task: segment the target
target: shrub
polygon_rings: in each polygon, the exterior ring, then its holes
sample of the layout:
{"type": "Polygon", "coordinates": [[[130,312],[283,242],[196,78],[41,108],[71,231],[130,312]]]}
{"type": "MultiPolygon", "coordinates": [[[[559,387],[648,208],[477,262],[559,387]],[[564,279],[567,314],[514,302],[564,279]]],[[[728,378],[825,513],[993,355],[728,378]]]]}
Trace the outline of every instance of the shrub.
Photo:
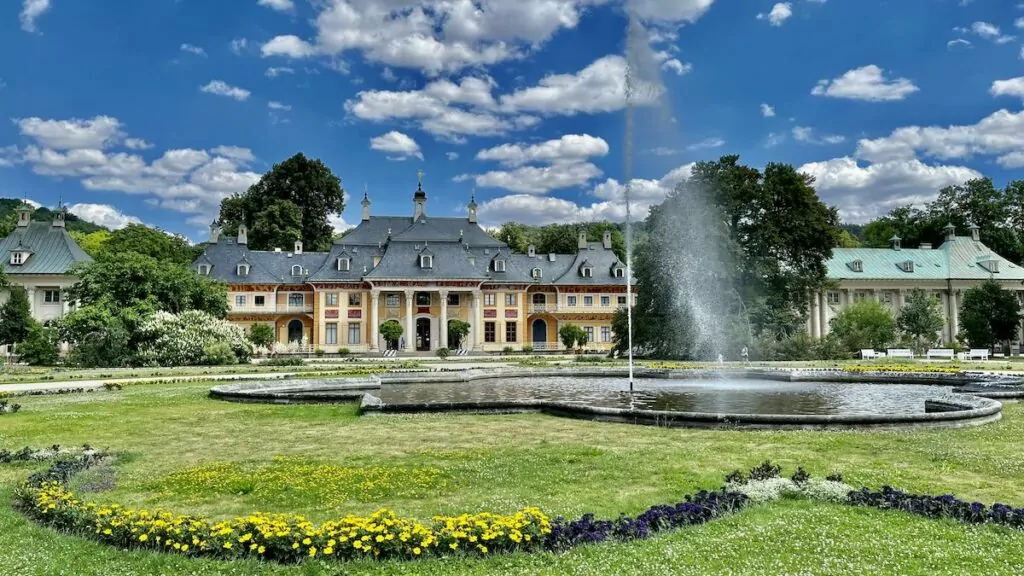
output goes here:
{"type": "Polygon", "coordinates": [[[304,359],[297,357],[282,357],[280,358],[272,358],[265,360],[260,364],[263,366],[282,367],[297,366],[303,366],[307,363],[304,359]]]}
{"type": "Polygon", "coordinates": [[[45,326],[33,320],[29,326],[28,334],[25,340],[18,348],[18,352],[24,362],[33,366],[56,366],[59,361],[59,338],[56,329],[51,326],[45,326]]]}
{"type": "Polygon", "coordinates": [[[838,472],[833,472],[828,474],[825,478],[827,481],[836,482],[843,482],[843,477],[842,473],[838,472]]]}
{"type": "Polygon", "coordinates": [[[314,350],[314,354],[318,357],[322,357],[325,355],[325,351],[320,348],[318,348],[314,350]]]}
{"type": "Polygon", "coordinates": [[[534,350],[534,348],[530,345],[524,345],[522,348],[522,352],[525,354],[532,354],[534,350]]]}
{"type": "Polygon", "coordinates": [[[446,347],[441,347],[443,348],[439,348],[436,352],[436,355],[440,358],[444,359],[448,357],[450,354],[450,350],[446,347]]]}
{"type": "Polygon", "coordinates": [[[506,346],[502,349],[502,353],[506,355],[509,355],[514,353],[514,348],[510,346],[506,346]]]}
{"type": "Polygon", "coordinates": [[[7,413],[17,413],[21,408],[21,404],[11,404],[6,400],[0,400],[0,415],[7,413]]]}
{"type": "Polygon", "coordinates": [[[810,476],[802,467],[798,467],[796,471],[791,478],[794,483],[799,486],[806,486],[810,480],[810,476]]]}
{"type": "Polygon", "coordinates": [[[751,469],[749,473],[749,480],[765,480],[779,477],[781,472],[781,467],[773,464],[767,460],[761,464],[751,469]]]}
{"type": "Polygon", "coordinates": [[[351,353],[350,349],[346,348],[339,348],[337,352],[337,354],[343,356],[347,356],[351,354],[351,353]]]}
{"type": "MultiPolygon", "coordinates": [[[[207,362],[206,349],[215,344],[222,343],[233,355],[233,362],[248,362],[252,355],[253,348],[239,327],[227,321],[218,319],[204,312],[192,310],[175,315],[167,312],[158,312],[143,322],[138,331],[141,342],[138,355],[140,363],[164,366],[179,366],[200,365],[207,362]]],[[[227,355],[221,351],[221,347],[214,358],[219,361],[228,361],[227,355]]]]}
{"type": "Polygon", "coordinates": [[[210,366],[228,365],[237,363],[237,358],[232,350],[231,346],[226,342],[213,342],[204,346],[202,364],[210,366]]]}
{"type": "Polygon", "coordinates": [[[251,326],[248,333],[248,340],[255,346],[265,348],[270,346],[275,340],[274,330],[272,326],[262,323],[258,323],[251,326]]]}
{"type": "Polygon", "coordinates": [[[726,475],[725,480],[726,484],[731,484],[738,485],[746,483],[747,480],[745,474],[739,470],[735,470],[726,475]]]}

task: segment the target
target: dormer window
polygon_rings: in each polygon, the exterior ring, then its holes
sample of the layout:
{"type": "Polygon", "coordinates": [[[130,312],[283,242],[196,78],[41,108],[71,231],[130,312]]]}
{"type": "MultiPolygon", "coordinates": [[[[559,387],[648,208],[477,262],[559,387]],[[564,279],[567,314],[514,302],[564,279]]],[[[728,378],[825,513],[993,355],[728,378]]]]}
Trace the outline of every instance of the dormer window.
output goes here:
{"type": "Polygon", "coordinates": [[[16,252],[12,252],[10,261],[12,265],[20,265],[24,263],[27,258],[26,253],[18,251],[16,252]]]}
{"type": "Polygon", "coordinates": [[[300,276],[302,273],[302,267],[299,265],[293,265],[291,271],[292,276],[300,276]]]}
{"type": "Polygon", "coordinates": [[[236,271],[238,276],[246,276],[249,274],[250,266],[247,264],[239,264],[236,271]]]}
{"type": "Polygon", "coordinates": [[[591,278],[593,275],[593,268],[590,266],[583,266],[580,270],[581,276],[585,278],[591,278]]]}
{"type": "Polygon", "coordinates": [[[613,277],[616,278],[624,278],[624,269],[620,267],[615,267],[612,272],[613,272],[613,277]]]}
{"type": "Polygon", "coordinates": [[[203,264],[198,266],[198,274],[201,275],[205,275],[203,276],[209,275],[210,267],[207,265],[203,264]]]}
{"type": "Polygon", "coordinates": [[[497,259],[493,261],[494,272],[506,272],[506,264],[505,260],[497,259]]]}
{"type": "Polygon", "coordinates": [[[542,276],[542,270],[539,268],[533,268],[531,272],[531,274],[532,278],[536,279],[540,279],[542,276]]]}
{"type": "Polygon", "coordinates": [[[999,272],[999,262],[997,259],[989,257],[989,259],[983,260],[978,262],[981,266],[989,272],[994,274],[999,272]]]}
{"type": "Polygon", "coordinates": [[[432,268],[433,259],[431,255],[422,254],[424,255],[420,255],[420,267],[424,269],[428,269],[432,268]]]}
{"type": "Polygon", "coordinates": [[[914,272],[914,263],[912,260],[908,260],[901,263],[901,269],[905,272],[910,273],[914,272]]]}
{"type": "Polygon", "coordinates": [[[863,272],[863,260],[853,260],[848,265],[851,270],[858,273],[863,272]]]}
{"type": "Polygon", "coordinates": [[[351,267],[351,259],[348,257],[339,257],[337,261],[337,271],[350,271],[351,267]]]}

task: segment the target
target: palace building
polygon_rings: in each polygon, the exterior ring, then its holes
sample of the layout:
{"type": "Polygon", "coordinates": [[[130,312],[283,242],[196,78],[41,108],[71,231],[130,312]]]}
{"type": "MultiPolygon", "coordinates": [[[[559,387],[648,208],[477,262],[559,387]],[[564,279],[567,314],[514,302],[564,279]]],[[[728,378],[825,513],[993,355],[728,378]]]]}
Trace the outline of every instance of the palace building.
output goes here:
{"type": "Polygon", "coordinates": [[[229,319],[247,329],[258,322],[273,326],[279,343],[299,342],[323,351],[383,352],[387,347],[378,327],[393,319],[404,329],[400,345],[403,352],[465,349],[480,352],[529,347],[539,351],[560,349],[558,330],[569,323],[582,327],[588,335],[587,349],[608,350],[612,345],[612,317],[615,310],[627,304],[626,268],[613,251],[610,233],[593,243],[581,232],[575,254],[540,254],[531,247],[526,254],[513,253],[508,246],[489,235],[477,222],[477,204],[471,199],[466,218],[428,216],[427,197],[420,184],[414,193],[412,216],[372,216],[370,199],[364,194],[360,224],[334,243],[330,252],[306,252],[298,241],[288,250],[258,251],[247,248],[247,229],[241,226],[236,237],[224,237],[215,222],[205,251],[192,265],[197,273],[229,284],[229,319]],[[453,319],[470,324],[469,336],[456,343],[446,329],[453,319]]]}
{"type": "MultiPolygon", "coordinates": [[[[954,226],[947,225],[944,242],[936,248],[927,243],[913,249],[903,248],[899,237],[891,238],[891,248],[836,248],[827,264],[828,276],[833,282],[833,288],[815,295],[809,308],[808,331],[813,338],[825,337],[829,332],[829,323],[842,309],[857,301],[869,299],[879,300],[897,313],[911,290],[922,289],[940,302],[945,321],[940,340],[946,344],[954,341],[960,331],[959,313],[964,291],[992,278],[1004,289],[1013,291],[1024,302],[1024,268],[998,255],[983,243],[977,226],[970,226],[969,236],[957,236],[954,226]]],[[[1024,335],[1020,335],[1011,348],[1018,349],[1024,335]]]]}

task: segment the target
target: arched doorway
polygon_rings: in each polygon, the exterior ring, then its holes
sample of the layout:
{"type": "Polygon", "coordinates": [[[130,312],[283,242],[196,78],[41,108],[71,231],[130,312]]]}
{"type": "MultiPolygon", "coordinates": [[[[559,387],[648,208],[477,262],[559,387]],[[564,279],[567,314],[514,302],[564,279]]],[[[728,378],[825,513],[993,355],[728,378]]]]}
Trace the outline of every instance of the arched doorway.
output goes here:
{"type": "Polygon", "coordinates": [[[431,320],[428,318],[418,318],[416,321],[416,334],[415,347],[417,351],[429,351],[431,343],[431,320]]]}
{"type": "Polygon", "coordinates": [[[304,327],[302,321],[297,319],[294,319],[288,323],[287,333],[288,331],[288,342],[297,342],[303,339],[304,331],[304,327]]]}
{"type": "Polygon", "coordinates": [[[537,319],[533,321],[532,330],[532,342],[536,350],[536,344],[541,343],[546,343],[547,339],[547,323],[542,319],[537,319]]]}

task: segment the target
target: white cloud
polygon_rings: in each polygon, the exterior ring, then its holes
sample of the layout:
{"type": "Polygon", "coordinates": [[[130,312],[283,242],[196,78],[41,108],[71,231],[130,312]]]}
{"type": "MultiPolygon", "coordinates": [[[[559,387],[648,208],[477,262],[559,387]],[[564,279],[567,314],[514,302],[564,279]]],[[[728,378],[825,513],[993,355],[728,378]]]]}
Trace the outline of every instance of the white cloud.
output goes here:
{"type": "Polygon", "coordinates": [[[144,150],[152,148],[153,144],[143,139],[135,138],[126,138],[123,143],[125,147],[135,150],[144,150]]]}
{"type": "Polygon", "coordinates": [[[485,160],[498,161],[502,166],[515,167],[530,163],[547,163],[574,162],[586,160],[592,157],[602,157],[608,155],[609,147],[605,140],[585,134],[570,134],[534,145],[518,144],[505,144],[477,152],[476,160],[485,160]]]}
{"type": "Polygon", "coordinates": [[[293,9],[294,5],[292,0],[258,0],[258,5],[270,8],[279,11],[289,11],[293,9]]]}
{"type": "Polygon", "coordinates": [[[0,167],[8,167],[23,163],[24,161],[24,153],[18,146],[14,145],[0,146],[0,167]]]}
{"type": "Polygon", "coordinates": [[[1015,27],[1019,29],[1024,29],[1024,17],[1021,17],[1015,20],[1015,27]]]}
{"type": "Polygon", "coordinates": [[[1015,37],[1003,34],[998,26],[993,24],[981,21],[976,21],[969,27],[955,27],[953,31],[963,34],[973,34],[987,40],[989,40],[997,44],[1004,44],[1013,41],[1015,37]]]}
{"type": "Polygon", "coordinates": [[[823,79],[810,91],[814,95],[876,102],[900,100],[917,91],[918,87],[910,80],[906,78],[886,78],[882,69],[875,65],[868,65],[860,68],[852,69],[835,79],[831,80],[823,79]]]}
{"type": "Polygon", "coordinates": [[[966,39],[960,38],[956,38],[958,39],[951,40],[947,42],[947,48],[951,49],[959,47],[967,48],[972,47],[972,43],[966,39]]]}
{"type": "Polygon", "coordinates": [[[1024,76],[1003,80],[998,80],[993,83],[990,89],[990,93],[994,96],[1009,96],[1024,97],[1024,76]]]}
{"type": "Polygon", "coordinates": [[[249,44],[248,39],[243,37],[239,38],[236,38],[231,41],[229,45],[230,51],[236,55],[242,55],[243,52],[245,52],[249,44]]]}
{"type": "Polygon", "coordinates": [[[46,120],[36,117],[14,119],[21,135],[31,138],[44,147],[60,150],[79,148],[106,148],[116,143],[124,136],[121,123],[115,118],[107,116],[98,116],[87,120],[74,118],[67,120],[46,120]]]}
{"type": "Polygon", "coordinates": [[[249,148],[221,145],[209,151],[218,156],[224,157],[244,163],[248,163],[255,160],[255,156],[249,148]]]}
{"type": "Polygon", "coordinates": [[[959,184],[971,179],[982,177],[981,173],[969,168],[961,166],[928,165],[916,159],[909,159],[880,162],[862,166],[854,158],[842,157],[820,162],[814,162],[803,165],[798,170],[816,177],[815,187],[825,201],[838,207],[844,221],[854,223],[864,222],[886,213],[894,208],[909,204],[920,205],[934,199],[938,190],[946,185],[959,184]]]}
{"type": "Polygon", "coordinates": [[[913,159],[919,153],[942,160],[971,157],[975,155],[995,155],[1000,163],[1012,162],[1016,152],[1024,151],[1024,111],[1012,113],[1004,109],[995,112],[972,125],[955,125],[947,127],[931,126],[927,127],[915,126],[903,127],[893,131],[889,136],[875,139],[863,139],[858,142],[857,157],[876,162],[913,159]]]}
{"type": "Polygon", "coordinates": [[[813,135],[813,127],[798,126],[794,126],[791,131],[794,140],[801,142],[820,145],[832,145],[844,142],[847,139],[841,135],[826,135],[820,138],[813,135]]]}
{"type": "Polygon", "coordinates": [[[775,116],[775,111],[773,107],[766,103],[762,103],[760,106],[761,113],[763,117],[768,118],[775,116]]]}
{"type": "Polygon", "coordinates": [[[687,145],[687,150],[695,150],[715,148],[723,146],[725,143],[724,139],[717,137],[711,137],[688,146],[687,145]]]}
{"type": "Polygon", "coordinates": [[[648,153],[658,156],[671,156],[679,154],[680,150],[668,147],[660,146],[649,150],[648,153]]]}
{"type": "Polygon", "coordinates": [[[201,47],[186,43],[180,45],[180,50],[185,52],[204,57],[207,56],[205,50],[201,47]]]}
{"type": "Polygon", "coordinates": [[[50,0],[23,0],[22,9],[19,16],[22,29],[27,32],[37,32],[35,21],[50,8],[50,0]]]}
{"type": "Polygon", "coordinates": [[[455,160],[459,158],[459,154],[457,152],[449,151],[451,152],[446,152],[446,157],[450,160],[455,160]]]}
{"type": "Polygon", "coordinates": [[[691,63],[684,63],[677,59],[673,58],[663,62],[661,66],[663,70],[671,71],[680,76],[684,75],[692,71],[693,67],[691,63]]]}
{"type": "Polygon", "coordinates": [[[125,227],[130,224],[141,224],[142,222],[139,218],[128,215],[113,206],[106,204],[77,203],[67,206],[69,212],[87,221],[115,230],[125,227]]]}
{"type": "Polygon", "coordinates": [[[289,111],[292,107],[288,105],[275,101],[268,101],[268,108],[274,110],[289,111]]]}
{"type": "Polygon", "coordinates": [[[201,92],[232,98],[239,101],[245,101],[252,93],[248,90],[231,86],[221,80],[214,80],[199,88],[201,92]]]}
{"type": "MultiPolygon", "coordinates": [[[[265,56],[284,55],[296,58],[316,56],[339,57],[350,51],[360,52],[365,60],[398,68],[414,68],[433,76],[478,66],[485,66],[523,57],[538,49],[560,30],[575,28],[588,7],[619,2],[614,0],[330,0],[313,4],[319,11],[314,21],[315,35],[310,39],[303,39],[291,34],[278,35],[262,48],[265,56]]],[[[714,0],[628,0],[628,6],[642,18],[662,24],[678,24],[695,21],[710,7],[714,0]]]]}
{"type": "Polygon", "coordinates": [[[423,160],[423,155],[419,145],[411,137],[401,132],[395,131],[391,131],[378,137],[371,138],[370,143],[370,149],[398,155],[388,159],[400,160],[404,160],[410,157],[414,157],[423,160]]]}
{"type": "Polygon", "coordinates": [[[554,190],[582,186],[602,174],[601,169],[589,162],[561,162],[544,166],[523,166],[507,171],[498,170],[475,175],[465,174],[454,177],[457,182],[472,180],[478,187],[489,188],[499,188],[526,194],[541,194],[554,190]]]}
{"type": "Polygon", "coordinates": [[[792,4],[788,2],[783,3],[781,2],[774,5],[769,13],[759,13],[756,18],[760,20],[768,20],[771,26],[779,27],[789,18],[792,16],[792,4]]]}
{"type": "Polygon", "coordinates": [[[265,75],[269,78],[274,78],[280,75],[285,74],[294,74],[294,69],[289,67],[270,67],[266,70],[265,75]]]}
{"type": "MultiPolygon", "coordinates": [[[[503,222],[513,220],[537,225],[560,222],[573,222],[603,220],[620,221],[625,220],[625,187],[614,179],[609,178],[595,187],[589,195],[595,199],[592,203],[577,203],[566,199],[522,193],[503,196],[483,202],[478,210],[481,221],[486,225],[499,225],[503,222]]],[[[635,221],[643,219],[651,206],[662,202],[667,194],[680,182],[688,177],[692,168],[692,163],[677,167],[658,180],[633,179],[630,186],[632,215],[635,221]]]]}
{"type": "Polygon", "coordinates": [[[772,148],[777,146],[785,142],[786,138],[786,134],[782,132],[770,132],[765,139],[764,146],[766,148],[772,148]]]}
{"type": "Polygon", "coordinates": [[[302,58],[313,55],[315,51],[314,47],[307,42],[294,35],[284,35],[273,38],[261,47],[261,53],[263,57],[281,56],[285,56],[293,58],[302,58]]]}

